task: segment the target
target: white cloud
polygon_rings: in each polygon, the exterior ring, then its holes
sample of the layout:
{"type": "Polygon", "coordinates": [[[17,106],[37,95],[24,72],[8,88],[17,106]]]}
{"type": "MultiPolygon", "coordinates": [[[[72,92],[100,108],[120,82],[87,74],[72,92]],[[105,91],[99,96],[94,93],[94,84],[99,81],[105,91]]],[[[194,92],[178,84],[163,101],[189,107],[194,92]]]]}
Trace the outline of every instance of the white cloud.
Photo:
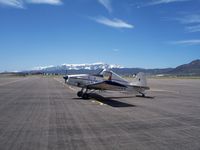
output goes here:
{"type": "Polygon", "coordinates": [[[182,15],[181,17],[171,18],[164,18],[165,21],[176,21],[183,25],[186,32],[200,32],[200,15],[199,13],[195,13],[193,14],[184,12],[180,14],[182,15]]]}
{"type": "Polygon", "coordinates": [[[200,45],[200,39],[195,39],[191,40],[186,40],[178,41],[170,42],[173,44],[186,45],[200,45]]]}
{"type": "Polygon", "coordinates": [[[102,5],[110,12],[112,12],[111,0],[98,0],[98,2],[102,5]]]}
{"type": "Polygon", "coordinates": [[[166,4],[175,2],[179,2],[190,1],[188,0],[154,0],[150,2],[146,5],[153,5],[166,4]]]}
{"type": "Polygon", "coordinates": [[[62,4],[62,1],[60,0],[25,0],[29,3],[40,4],[45,4],[58,5],[62,4]]]}
{"type": "Polygon", "coordinates": [[[186,26],[185,28],[185,31],[190,32],[200,32],[200,14],[186,14],[185,16],[177,18],[170,19],[170,20],[174,20],[180,22],[178,23],[182,24],[186,26]]]}
{"type": "Polygon", "coordinates": [[[125,21],[115,18],[113,19],[109,19],[105,17],[97,17],[99,18],[94,18],[92,19],[99,23],[104,25],[116,28],[130,28],[128,29],[134,28],[134,26],[125,22],[125,21]]]}
{"type": "Polygon", "coordinates": [[[20,8],[24,8],[24,5],[29,3],[30,4],[47,4],[54,5],[58,5],[62,4],[62,1],[60,0],[0,0],[0,5],[8,6],[13,7],[20,8]]]}
{"type": "Polygon", "coordinates": [[[19,8],[23,8],[23,1],[21,0],[0,0],[0,5],[8,6],[13,7],[19,8]]]}
{"type": "Polygon", "coordinates": [[[190,15],[187,15],[182,18],[176,18],[176,20],[183,24],[189,24],[196,23],[200,23],[200,14],[194,14],[190,15]]]}
{"type": "Polygon", "coordinates": [[[172,3],[183,2],[192,1],[190,0],[146,0],[149,2],[139,2],[135,4],[137,7],[138,8],[151,6],[160,5],[168,4],[172,3]]]}
{"type": "Polygon", "coordinates": [[[198,25],[185,27],[185,30],[189,32],[200,32],[200,24],[198,25]]]}

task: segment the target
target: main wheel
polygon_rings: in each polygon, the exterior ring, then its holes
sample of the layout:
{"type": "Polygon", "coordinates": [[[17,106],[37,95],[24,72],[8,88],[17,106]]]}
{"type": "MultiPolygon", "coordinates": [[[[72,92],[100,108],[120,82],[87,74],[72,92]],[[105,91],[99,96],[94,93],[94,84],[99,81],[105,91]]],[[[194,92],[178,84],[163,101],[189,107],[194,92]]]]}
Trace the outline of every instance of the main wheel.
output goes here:
{"type": "Polygon", "coordinates": [[[89,98],[89,94],[85,93],[82,95],[83,100],[84,99],[88,99],[89,98]]]}
{"type": "Polygon", "coordinates": [[[77,96],[80,97],[82,97],[83,93],[84,92],[80,91],[78,93],[77,91],[77,96]]]}

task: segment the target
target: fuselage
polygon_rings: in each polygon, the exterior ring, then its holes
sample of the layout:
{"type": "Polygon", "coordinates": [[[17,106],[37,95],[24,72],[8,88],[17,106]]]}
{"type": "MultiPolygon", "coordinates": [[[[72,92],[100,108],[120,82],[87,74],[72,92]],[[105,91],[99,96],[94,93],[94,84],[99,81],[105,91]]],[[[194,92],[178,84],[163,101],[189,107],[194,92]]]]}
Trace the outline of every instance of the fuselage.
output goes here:
{"type": "Polygon", "coordinates": [[[103,81],[103,78],[101,77],[91,75],[85,74],[81,74],[77,75],[68,75],[67,84],[74,86],[83,87],[85,87],[87,85],[92,84],[94,83],[103,81]]]}

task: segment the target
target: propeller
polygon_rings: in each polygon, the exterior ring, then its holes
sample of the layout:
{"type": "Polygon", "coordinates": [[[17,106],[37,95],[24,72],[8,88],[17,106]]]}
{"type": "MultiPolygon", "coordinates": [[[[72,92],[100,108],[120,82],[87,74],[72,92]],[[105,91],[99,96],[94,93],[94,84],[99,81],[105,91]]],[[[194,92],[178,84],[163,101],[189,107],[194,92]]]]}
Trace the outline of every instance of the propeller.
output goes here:
{"type": "Polygon", "coordinates": [[[68,78],[67,71],[66,69],[66,71],[66,76],[63,76],[63,79],[65,80],[65,84],[68,78]]]}

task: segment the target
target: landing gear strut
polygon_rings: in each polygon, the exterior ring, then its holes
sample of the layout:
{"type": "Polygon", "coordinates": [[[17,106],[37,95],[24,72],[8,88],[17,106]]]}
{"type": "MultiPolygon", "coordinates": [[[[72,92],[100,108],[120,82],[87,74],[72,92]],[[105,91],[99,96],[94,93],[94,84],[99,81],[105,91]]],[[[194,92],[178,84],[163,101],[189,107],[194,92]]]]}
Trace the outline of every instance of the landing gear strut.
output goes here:
{"type": "Polygon", "coordinates": [[[139,92],[141,95],[141,97],[146,97],[145,93],[141,92],[139,92]]]}

